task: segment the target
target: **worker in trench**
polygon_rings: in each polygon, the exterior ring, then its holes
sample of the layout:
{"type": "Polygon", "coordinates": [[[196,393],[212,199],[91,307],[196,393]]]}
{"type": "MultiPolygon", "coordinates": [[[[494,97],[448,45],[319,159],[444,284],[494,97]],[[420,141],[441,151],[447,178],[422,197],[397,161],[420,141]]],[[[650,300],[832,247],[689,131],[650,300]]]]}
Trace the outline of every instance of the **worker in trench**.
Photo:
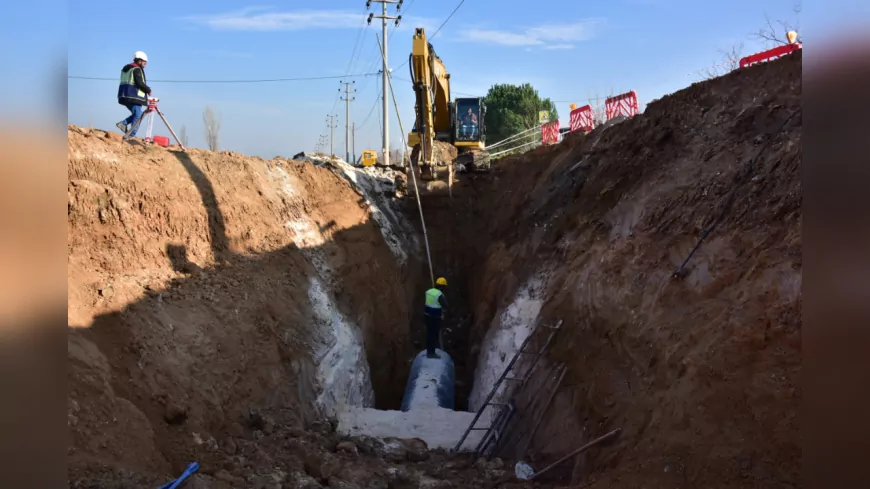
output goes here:
{"type": "Polygon", "coordinates": [[[424,313],[424,321],[426,329],[426,345],[428,358],[440,358],[436,351],[439,342],[441,325],[443,318],[444,312],[447,306],[447,302],[444,290],[447,286],[447,280],[443,277],[439,277],[436,281],[435,286],[426,291],[425,296],[426,299],[424,313]]]}

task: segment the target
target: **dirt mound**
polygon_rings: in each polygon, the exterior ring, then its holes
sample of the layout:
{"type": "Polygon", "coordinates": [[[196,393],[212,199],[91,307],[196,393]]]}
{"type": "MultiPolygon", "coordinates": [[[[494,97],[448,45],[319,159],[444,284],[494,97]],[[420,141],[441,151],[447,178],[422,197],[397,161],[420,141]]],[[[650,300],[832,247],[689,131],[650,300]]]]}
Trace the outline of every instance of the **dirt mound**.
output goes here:
{"type": "MultiPolygon", "coordinates": [[[[433,141],[432,156],[432,160],[437,167],[445,167],[455,160],[458,154],[458,149],[453,145],[449,143],[435,140],[437,141],[433,141]]],[[[420,156],[420,147],[416,146],[412,151],[410,157],[412,161],[416,162],[420,156]]]]}
{"type": "MultiPolygon", "coordinates": [[[[801,282],[801,53],[695,85],[650,104],[643,115],[589,133],[568,135],[562,143],[501,160],[487,178],[463,178],[454,188],[452,202],[442,195],[423,202],[434,250],[440,268],[469,282],[450,291],[462,300],[448,321],[457,358],[457,374],[467,386],[476,365],[474,401],[489,392],[479,372],[487,367],[484,353],[499,339],[487,334],[499,325],[564,322],[563,329],[539,372],[565,365],[568,372],[547,412],[531,411],[524,420],[544,419],[533,441],[528,439],[533,420],[517,427],[514,439],[502,454],[530,460],[537,469],[615,427],[623,430],[616,442],[573,459],[547,476],[550,481],[601,482],[603,487],[790,487],[797,484],[800,450],[796,412],[800,400],[801,282]],[[702,238],[706,236],[677,279],[673,276],[702,238]]],[[[488,352],[495,362],[506,361],[504,353],[488,352]]]]}
{"type": "MultiPolygon", "coordinates": [[[[544,487],[544,486],[516,483],[513,467],[499,459],[487,461],[465,456],[452,456],[440,450],[430,451],[422,440],[388,438],[381,440],[363,436],[345,437],[336,434],[333,425],[327,422],[316,422],[303,427],[295,426],[294,418],[284,410],[253,413],[246,418],[243,430],[237,436],[219,442],[212,438],[202,440],[198,455],[201,468],[181,487],[219,489],[244,488],[272,489],[276,488],[313,489],[324,487],[348,489],[375,488],[419,489],[544,487]]],[[[86,478],[78,478],[76,469],[71,470],[71,488],[97,487],[109,489],[135,487],[158,487],[175,478],[180,470],[175,475],[155,476],[105,468],[91,471],[86,478]]]]}
{"type": "Polygon", "coordinates": [[[69,375],[68,413],[71,439],[68,461],[72,480],[88,481],[97,471],[130,472],[123,480],[179,474],[191,460],[207,461],[246,434],[244,420],[250,409],[284,409],[295,427],[319,418],[321,412],[343,401],[397,408],[402,395],[408,348],[408,290],[416,286],[415,259],[391,247],[386,210],[374,209],[367,197],[363,177],[311,163],[251,158],[228,152],[176,151],[125,143],[110,133],[69,127],[68,203],[69,375]]]}

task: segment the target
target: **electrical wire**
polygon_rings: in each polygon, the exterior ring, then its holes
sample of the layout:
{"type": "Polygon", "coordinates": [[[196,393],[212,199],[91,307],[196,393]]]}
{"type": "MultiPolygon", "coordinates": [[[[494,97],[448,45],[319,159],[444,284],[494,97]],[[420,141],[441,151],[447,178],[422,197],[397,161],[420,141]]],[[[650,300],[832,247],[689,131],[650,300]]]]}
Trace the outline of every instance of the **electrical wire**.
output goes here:
{"type": "Polygon", "coordinates": [[[435,32],[435,33],[430,36],[429,37],[430,40],[434,38],[440,31],[444,26],[453,16],[463,4],[465,0],[461,0],[444,22],[443,22],[435,32]]]}
{"type": "Polygon", "coordinates": [[[361,126],[358,126],[356,130],[358,130],[362,128],[370,119],[372,114],[377,106],[377,105],[380,100],[379,91],[370,110],[366,117],[360,125],[361,126]]]}
{"type": "MultiPolygon", "coordinates": [[[[460,0],[459,4],[457,5],[451,13],[432,35],[428,37],[429,40],[433,39],[440,31],[444,26],[453,16],[463,4],[465,0],[460,0]]],[[[396,69],[397,70],[402,67],[410,61],[407,58],[403,63],[399,65],[396,69]]],[[[455,92],[458,93],[460,92],[455,92]]]]}
{"type": "MultiPolygon", "coordinates": [[[[379,72],[371,72],[367,73],[363,73],[343,75],[335,75],[311,77],[282,78],[264,79],[232,80],[151,80],[149,81],[160,83],[261,83],[280,82],[337,79],[349,77],[365,77],[379,75],[379,72]]],[[[68,75],[68,79],[94,80],[99,81],[118,81],[117,77],[112,78],[100,77],[89,77],[68,75]]]]}
{"type": "MultiPolygon", "coordinates": [[[[455,90],[451,87],[451,90],[450,90],[452,94],[462,95],[470,97],[476,97],[477,95],[462,92],[455,90]]],[[[413,81],[407,78],[399,77],[400,76],[391,75],[391,78],[394,79],[404,81],[409,83],[413,83],[413,81]]]]}
{"type": "Polygon", "coordinates": [[[352,67],[355,68],[354,63],[359,53],[360,41],[365,28],[365,19],[366,18],[362,17],[360,23],[351,56],[348,62],[345,72],[346,74],[351,72],[352,67]]]}

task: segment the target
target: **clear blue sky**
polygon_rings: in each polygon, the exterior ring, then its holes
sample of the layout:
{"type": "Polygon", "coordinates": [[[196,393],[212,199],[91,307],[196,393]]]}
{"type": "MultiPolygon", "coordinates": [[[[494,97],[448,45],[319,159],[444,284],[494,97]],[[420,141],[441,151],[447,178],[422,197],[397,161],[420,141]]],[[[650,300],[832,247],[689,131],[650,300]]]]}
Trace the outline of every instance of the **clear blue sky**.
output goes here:
{"type": "MultiPolygon", "coordinates": [[[[219,0],[204,2],[151,0],[147,2],[88,2],[87,7],[69,8],[68,75],[111,78],[107,81],[68,80],[68,122],[114,130],[114,123],[129,115],[115,100],[119,71],[137,49],[146,51],[150,59],[146,74],[162,109],[176,130],[186,125],[192,146],[204,146],[201,111],[210,103],[222,115],[221,148],[267,157],[312,150],[320,135],[327,133],[326,116],[332,111],[337,114],[336,154],[344,155],[345,103],[338,101],[339,79],[266,83],[162,83],[156,80],[216,80],[332,76],[376,71],[381,66],[374,33],[381,30],[377,19],[367,27],[365,0],[338,0],[315,2],[280,2],[272,6],[219,0]]],[[[745,55],[765,48],[748,35],[764,24],[765,11],[773,18],[797,22],[793,0],[735,0],[724,2],[661,0],[615,0],[606,2],[502,0],[466,0],[432,41],[452,76],[454,95],[484,95],[491,84],[531,82],[541,95],[555,100],[565,126],[570,103],[585,104],[589,95],[636,90],[642,104],[684,87],[700,78],[696,71],[721,61],[721,51],[743,41],[745,55]]],[[[389,65],[396,70],[394,84],[406,132],[413,118],[413,98],[406,61],[410,52],[412,28],[423,25],[431,36],[458,4],[460,0],[405,0],[400,13],[404,16],[399,29],[390,28],[389,65]]],[[[375,106],[380,80],[375,76],[346,77],[356,84],[356,99],[351,105],[351,120],[357,123],[356,150],[380,148],[379,105],[375,106]]],[[[399,126],[391,106],[391,147],[401,145],[399,126]]],[[[158,120],[154,133],[168,134],[158,120]]],[[[380,4],[372,4],[372,11],[380,12],[380,4]]],[[[815,17],[826,15],[819,6],[815,17]]],[[[809,5],[800,17],[808,17],[809,5]]]]}

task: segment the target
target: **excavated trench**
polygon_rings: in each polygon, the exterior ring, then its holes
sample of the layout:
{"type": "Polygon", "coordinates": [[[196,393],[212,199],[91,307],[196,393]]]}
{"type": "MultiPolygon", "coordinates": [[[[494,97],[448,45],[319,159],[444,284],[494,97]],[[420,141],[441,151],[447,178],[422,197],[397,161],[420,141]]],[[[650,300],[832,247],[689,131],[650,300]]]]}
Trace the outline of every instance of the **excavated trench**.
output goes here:
{"type": "MultiPolygon", "coordinates": [[[[422,194],[435,274],[447,277],[450,306],[444,325],[444,346],[456,363],[456,410],[474,408],[534,324],[564,321],[563,332],[541,365],[542,373],[564,368],[564,382],[544,389],[540,403],[529,405],[509,458],[521,458],[540,468],[602,433],[621,428],[621,437],[554,470],[544,484],[610,477],[612,487],[721,487],[790,485],[798,476],[791,463],[800,456],[796,416],[800,362],[800,90],[799,54],[694,86],[650,104],[644,115],[500,162],[488,176],[461,176],[450,198],[443,187],[422,194]],[[677,281],[673,273],[712,222],[718,225],[677,281]]],[[[349,405],[398,410],[413,356],[424,347],[422,296],[430,281],[427,262],[407,250],[422,250],[417,202],[406,197],[398,208],[378,186],[392,181],[316,161],[276,161],[195,150],[187,154],[120,143],[103,132],[71,128],[69,176],[69,465],[71,487],[158,486],[196,459],[210,487],[304,487],[331,486],[389,479],[392,487],[421,487],[424,479],[406,482],[408,459],[394,460],[363,443],[339,449],[340,437],[320,419],[349,405]]],[[[510,473],[435,454],[412,468],[458,487],[497,487],[510,473]]]]}
{"type": "MultiPolygon", "coordinates": [[[[422,190],[421,199],[428,233],[435,277],[442,276],[448,279],[447,297],[449,302],[449,308],[442,326],[443,348],[453,357],[455,369],[455,410],[468,411],[468,399],[473,386],[475,368],[477,364],[477,350],[472,347],[471,333],[474,322],[472,301],[475,294],[473,277],[479,262],[479,253],[489,244],[478,231],[480,223],[478,186],[475,186],[476,177],[468,176],[455,183],[452,198],[448,196],[446,189],[432,185],[433,190],[422,190]]],[[[425,348],[425,330],[422,318],[422,290],[431,282],[428,264],[424,261],[419,266],[420,288],[412,298],[411,310],[416,314],[413,321],[413,342],[415,351],[425,348]]],[[[407,198],[405,204],[405,214],[416,229],[420,229],[420,218],[414,198],[407,198]]],[[[425,182],[421,182],[421,187],[425,189],[425,182]]]]}

